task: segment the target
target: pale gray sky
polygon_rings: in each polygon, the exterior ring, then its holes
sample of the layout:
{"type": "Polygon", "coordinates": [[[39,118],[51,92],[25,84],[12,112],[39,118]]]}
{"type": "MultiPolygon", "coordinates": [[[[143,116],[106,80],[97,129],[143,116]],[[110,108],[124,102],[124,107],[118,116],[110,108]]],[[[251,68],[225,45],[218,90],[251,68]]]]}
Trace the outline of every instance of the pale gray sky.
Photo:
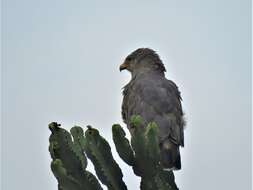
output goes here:
{"type": "MultiPolygon", "coordinates": [[[[133,174],[132,169],[122,162],[117,155],[111,139],[111,126],[114,122],[123,124],[120,113],[122,97],[121,89],[131,78],[127,72],[120,73],[118,67],[128,53],[140,47],[150,47],[157,51],[161,57],[167,69],[166,77],[175,81],[182,92],[183,105],[187,120],[187,128],[185,132],[186,145],[182,152],[182,171],[175,172],[177,183],[181,190],[239,190],[251,190],[251,0],[183,0],[179,1],[171,0],[108,1],[28,0],[3,0],[2,15],[2,100],[2,174],[3,190],[25,189],[30,190],[56,190],[56,180],[50,170],[50,157],[48,151],[48,137],[50,133],[46,125],[52,121],[57,121],[68,129],[74,125],[80,125],[84,127],[89,124],[98,129],[111,143],[114,155],[123,170],[125,181],[130,189],[138,189],[138,179],[133,174]]],[[[93,169],[90,163],[88,169],[93,169]]]]}

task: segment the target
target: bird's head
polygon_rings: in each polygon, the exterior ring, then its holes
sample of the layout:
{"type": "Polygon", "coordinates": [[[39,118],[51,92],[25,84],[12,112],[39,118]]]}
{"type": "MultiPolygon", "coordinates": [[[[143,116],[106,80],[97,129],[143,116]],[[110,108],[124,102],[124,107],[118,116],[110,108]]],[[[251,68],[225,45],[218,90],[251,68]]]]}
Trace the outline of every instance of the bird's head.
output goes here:
{"type": "Polygon", "coordinates": [[[139,48],[126,57],[123,63],[123,64],[120,65],[120,71],[125,70],[127,70],[133,74],[143,73],[152,71],[163,74],[164,76],[164,73],[166,70],[159,56],[154,50],[147,48],[139,48]]]}

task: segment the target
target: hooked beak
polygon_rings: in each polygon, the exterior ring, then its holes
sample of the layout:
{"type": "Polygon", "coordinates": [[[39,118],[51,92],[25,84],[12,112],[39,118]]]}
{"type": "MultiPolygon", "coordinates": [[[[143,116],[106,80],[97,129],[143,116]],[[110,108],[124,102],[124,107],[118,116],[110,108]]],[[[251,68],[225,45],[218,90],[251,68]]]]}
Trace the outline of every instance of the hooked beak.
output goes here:
{"type": "Polygon", "coordinates": [[[120,72],[123,70],[127,69],[128,65],[129,64],[124,63],[122,64],[121,64],[119,68],[120,72]]]}

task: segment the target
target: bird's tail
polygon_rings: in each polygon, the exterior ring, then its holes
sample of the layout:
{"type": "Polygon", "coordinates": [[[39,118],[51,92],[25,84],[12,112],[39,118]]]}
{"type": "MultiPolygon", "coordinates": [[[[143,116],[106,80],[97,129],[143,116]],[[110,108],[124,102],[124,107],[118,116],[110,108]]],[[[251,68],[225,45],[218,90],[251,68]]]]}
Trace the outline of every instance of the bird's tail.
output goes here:
{"type": "Polygon", "coordinates": [[[166,139],[166,140],[162,142],[160,149],[161,149],[161,161],[163,166],[165,170],[180,170],[181,168],[181,159],[179,149],[179,145],[177,145],[172,142],[168,139],[166,139]]]}

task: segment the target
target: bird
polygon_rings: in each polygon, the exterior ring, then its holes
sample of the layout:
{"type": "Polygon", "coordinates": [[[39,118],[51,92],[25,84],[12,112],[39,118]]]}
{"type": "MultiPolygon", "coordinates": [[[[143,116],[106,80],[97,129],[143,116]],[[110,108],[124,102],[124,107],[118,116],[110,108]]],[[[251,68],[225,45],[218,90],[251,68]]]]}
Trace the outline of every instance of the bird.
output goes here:
{"type": "Polygon", "coordinates": [[[184,132],[185,124],[184,113],[182,109],[182,101],[181,94],[176,84],[171,80],[166,79],[165,74],[166,70],[164,65],[158,54],[153,49],[147,48],[138,48],[127,56],[119,68],[120,71],[126,70],[131,73],[131,79],[123,88],[123,99],[121,108],[121,112],[123,120],[131,134],[133,128],[130,124],[130,118],[134,115],[138,115],[142,117],[144,126],[151,122],[155,122],[159,128],[158,138],[159,142],[160,156],[161,161],[160,162],[164,170],[181,170],[181,164],[180,147],[184,147],[184,132]]]}

